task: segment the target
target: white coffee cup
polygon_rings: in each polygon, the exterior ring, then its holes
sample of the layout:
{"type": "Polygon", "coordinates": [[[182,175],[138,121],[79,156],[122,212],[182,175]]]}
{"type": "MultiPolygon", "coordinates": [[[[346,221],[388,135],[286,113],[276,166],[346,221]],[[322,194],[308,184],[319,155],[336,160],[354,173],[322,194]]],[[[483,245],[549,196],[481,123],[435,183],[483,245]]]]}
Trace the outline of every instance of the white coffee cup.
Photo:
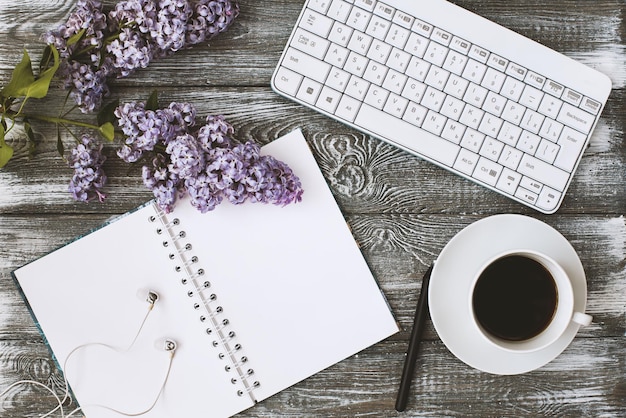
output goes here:
{"type": "Polygon", "coordinates": [[[520,353],[537,351],[548,346],[556,341],[572,323],[585,326],[591,324],[592,318],[589,314],[574,311],[574,293],[570,278],[564,269],[551,256],[529,249],[514,249],[500,253],[486,261],[478,271],[472,282],[468,305],[473,324],[490,344],[508,351],[520,353]]]}

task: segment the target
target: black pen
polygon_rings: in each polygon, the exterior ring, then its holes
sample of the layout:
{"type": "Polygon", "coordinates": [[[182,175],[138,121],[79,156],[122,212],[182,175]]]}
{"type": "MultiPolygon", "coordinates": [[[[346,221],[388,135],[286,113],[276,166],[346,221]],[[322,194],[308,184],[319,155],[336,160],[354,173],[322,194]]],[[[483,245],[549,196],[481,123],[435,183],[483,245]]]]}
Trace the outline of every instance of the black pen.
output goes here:
{"type": "Polygon", "coordinates": [[[428,288],[431,274],[433,269],[433,265],[431,265],[423,277],[421,289],[416,309],[413,327],[405,360],[399,389],[395,407],[397,411],[404,411],[407,404],[410,386],[414,371],[424,326],[425,320],[428,314],[428,288]]]}

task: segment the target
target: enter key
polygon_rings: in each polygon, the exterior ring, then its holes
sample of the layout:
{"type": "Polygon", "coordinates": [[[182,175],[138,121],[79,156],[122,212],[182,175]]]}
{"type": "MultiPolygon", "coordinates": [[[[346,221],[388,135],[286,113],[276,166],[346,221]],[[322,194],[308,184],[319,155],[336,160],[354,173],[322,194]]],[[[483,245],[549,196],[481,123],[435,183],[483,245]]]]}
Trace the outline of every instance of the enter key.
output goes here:
{"type": "Polygon", "coordinates": [[[565,126],[557,142],[560,147],[560,150],[554,162],[554,165],[568,172],[572,172],[584,149],[584,147],[587,141],[587,136],[575,130],[565,126]]]}

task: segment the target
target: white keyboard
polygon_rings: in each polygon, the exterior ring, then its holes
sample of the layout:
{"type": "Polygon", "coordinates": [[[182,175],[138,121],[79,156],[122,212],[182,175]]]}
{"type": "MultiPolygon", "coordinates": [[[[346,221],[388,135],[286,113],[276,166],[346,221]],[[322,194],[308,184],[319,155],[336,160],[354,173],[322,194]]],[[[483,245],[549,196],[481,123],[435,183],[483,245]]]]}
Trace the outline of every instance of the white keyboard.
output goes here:
{"type": "Polygon", "coordinates": [[[307,0],[272,78],[272,87],[276,92],[465,177],[544,213],[553,213],[558,209],[611,90],[611,82],[605,75],[464,9],[442,0],[307,0]]]}

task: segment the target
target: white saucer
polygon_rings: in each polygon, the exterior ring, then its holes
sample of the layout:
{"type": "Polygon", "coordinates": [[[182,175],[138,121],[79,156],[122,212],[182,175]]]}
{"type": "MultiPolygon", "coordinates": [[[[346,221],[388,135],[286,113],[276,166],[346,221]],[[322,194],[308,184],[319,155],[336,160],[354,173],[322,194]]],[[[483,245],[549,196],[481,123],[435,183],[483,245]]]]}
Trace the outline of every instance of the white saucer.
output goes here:
{"type": "Polygon", "coordinates": [[[441,339],[450,351],[463,362],[477,369],[494,374],[507,375],[524,373],[539,368],[556,358],[572,341],[579,328],[578,324],[572,322],[563,335],[551,345],[533,353],[514,353],[491,346],[473,325],[467,308],[471,282],[481,266],[489,258],[509,249],[524,247],[544,252],[556,260],[571,277],[575,298],[574,305],[575,311],[585,312],[587,288],[584,269],[577,253],[565,237],[548,225],[536,219],[521,215],[505,214],[492,216],[473,223],[462,230],[445,246],[434,265],[429,288],[429,309],[434,326],[441,339]]]}

